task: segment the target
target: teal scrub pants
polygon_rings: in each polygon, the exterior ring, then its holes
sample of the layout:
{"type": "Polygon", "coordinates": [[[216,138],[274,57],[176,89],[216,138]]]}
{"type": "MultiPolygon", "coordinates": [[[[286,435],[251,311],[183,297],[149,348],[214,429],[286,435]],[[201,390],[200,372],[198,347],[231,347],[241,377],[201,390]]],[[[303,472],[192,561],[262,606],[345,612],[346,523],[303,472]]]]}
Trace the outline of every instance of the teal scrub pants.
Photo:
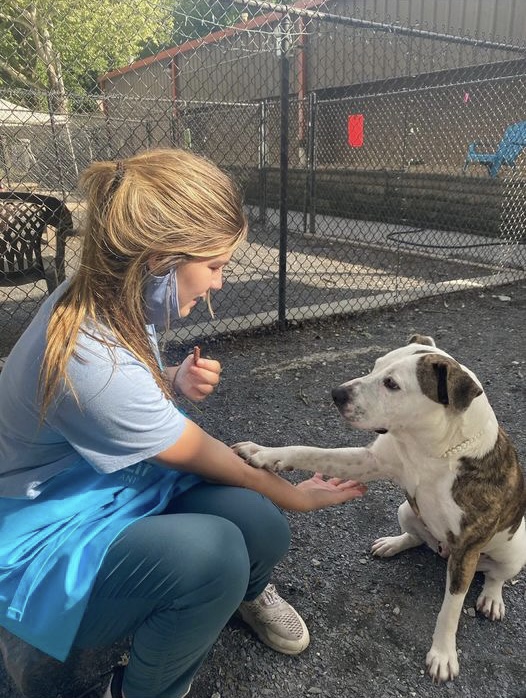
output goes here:
{"type": "Polygon", "coordinates": [[[288,552],[290,532],[286,518],[274,504],[258,493],[241,488],[201,483],[174,499],[163,513],[140,520],[129,526],[113,543],[105,556],[74,644],[78,648],[104,647],[129,636],[133,637],[129,663],[124,676],[123,692],[127,698],[179,698],[185,694],[194,676],[225,625],[243,600],[252,600],[264,589],[276,564],[288,552]]]}

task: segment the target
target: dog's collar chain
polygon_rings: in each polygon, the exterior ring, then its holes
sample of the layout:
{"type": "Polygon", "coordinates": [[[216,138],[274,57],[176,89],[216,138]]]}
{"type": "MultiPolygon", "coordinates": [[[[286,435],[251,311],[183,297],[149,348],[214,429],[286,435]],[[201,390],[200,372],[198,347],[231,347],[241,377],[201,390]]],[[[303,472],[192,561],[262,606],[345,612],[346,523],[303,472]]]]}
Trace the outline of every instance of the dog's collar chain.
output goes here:
{"type": "Polygon", "coordinates": [[[448,458],[464,450],[473,444],[480,439],[486,429],[482,429],[477,433],[473,436],[454,446],[446,450],[440,457],[443,458],[448,458]]]}

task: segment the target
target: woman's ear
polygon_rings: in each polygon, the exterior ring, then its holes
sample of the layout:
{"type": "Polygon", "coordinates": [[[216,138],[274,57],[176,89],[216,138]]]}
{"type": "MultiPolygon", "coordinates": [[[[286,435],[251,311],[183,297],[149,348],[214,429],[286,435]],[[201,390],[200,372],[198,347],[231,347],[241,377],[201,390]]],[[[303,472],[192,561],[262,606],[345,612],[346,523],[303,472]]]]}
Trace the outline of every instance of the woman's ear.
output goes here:
{"type": "Polygon", "coordinates": [[[161,265],[161,258],[158,254],[153,256],[149,257],[146,263],[147,268],[149,272],[154,274],[160,269],[161,265]]]}
{"type": "Polygon", "coordinates": [[[150,256],[147,260],[146,265],[148,270],[152,275],[163,276],[169,272],[172,268],[176,268],[182,263],[190,258],[184,255],[175,255],[169,256],[157,254],[150,256]]]}

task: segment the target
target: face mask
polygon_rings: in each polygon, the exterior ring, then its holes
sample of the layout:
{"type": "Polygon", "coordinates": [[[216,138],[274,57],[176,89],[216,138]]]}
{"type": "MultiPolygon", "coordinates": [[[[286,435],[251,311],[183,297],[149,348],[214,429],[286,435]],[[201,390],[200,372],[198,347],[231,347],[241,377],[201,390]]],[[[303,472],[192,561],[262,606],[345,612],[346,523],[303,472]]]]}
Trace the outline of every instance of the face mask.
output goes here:
{"type": "Polygon", "coordinates": [[[148,274],[145,284],[144,293],[145,315],[147,324],[153,324],[158,330],[173,329],[172,322],[180,317],[180,312],[178,296],[176,270],[175,268],[171,268],[169,272],[162,276],[156,276],[152,274],[148,274]]]}

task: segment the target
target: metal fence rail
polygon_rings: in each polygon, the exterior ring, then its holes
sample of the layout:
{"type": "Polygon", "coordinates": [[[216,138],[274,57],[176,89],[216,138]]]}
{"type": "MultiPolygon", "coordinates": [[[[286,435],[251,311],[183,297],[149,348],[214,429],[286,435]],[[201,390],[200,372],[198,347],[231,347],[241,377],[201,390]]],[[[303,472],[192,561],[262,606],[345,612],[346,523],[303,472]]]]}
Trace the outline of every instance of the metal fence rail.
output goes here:
{"type": "MultiPolygon", "coordinates": [[[[67,238],[66,274],[73,274],[81,245],[82,195],[77,189],[78,174],[93,160],[123,158],[149,147],[183,147],[205,155],[232,173],[242,186],[252,223],[249,242],[233,261],[212,322],[203,307],[182,323],[175,337],[182,342],[200,336],[341,313],[362,311],[461,289],[502,284],[526,277],[524,227],[526,160],[520,141],[512,152],[505,147],[509,126],[526,122],[526,57],[521,28],[526,26],[526,7],[516,1],[489,12],[485,2],[466,0],[462,17],[454,0],[414,0],[398,18],[386,15],[373,0],[353,4],[342,0],[305,0],[289,7],[253,0],[233,3],[184,0],[173,9],[161,0],[124,0],[110,24],[106,5],[85,0],[71,8],[64,0],[34,2],[32,15],[24,3],[10,0],[0,22],[0,181],[2,190],[58,196],[72,213],[76,231],[67,238]],[[481,163],[479,153],[495,158],[481,163]]],[[[7,277],[0,263],[0,357],[6,355],[47,294],[46,282],[7,277]]],[[[53,255],[57,232],[48,226],[42,252],[53,255]]],[[[0,241],[13,234],[9,216],[0,216],[0,241]]]]}

